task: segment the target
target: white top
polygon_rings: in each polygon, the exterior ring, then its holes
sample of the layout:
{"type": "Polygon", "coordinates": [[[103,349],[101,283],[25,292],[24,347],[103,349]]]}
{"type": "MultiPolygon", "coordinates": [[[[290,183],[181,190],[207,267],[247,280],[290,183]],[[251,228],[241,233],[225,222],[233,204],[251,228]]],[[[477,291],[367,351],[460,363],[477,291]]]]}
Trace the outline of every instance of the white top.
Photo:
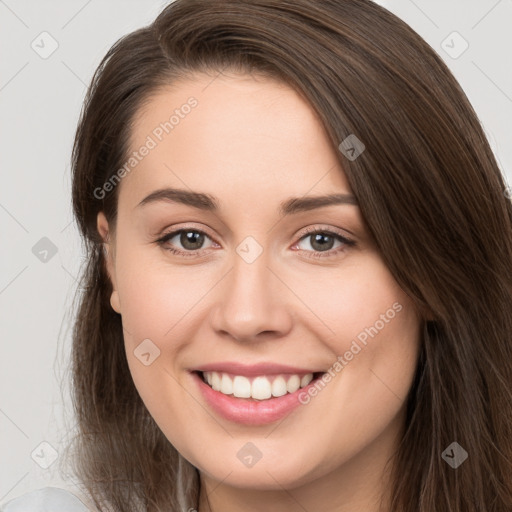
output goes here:
{"type": "Polygon", "coordinates": [[[40,489],[29,492],[11,500],[0,506],[0,512],[91,512],[77,496],[64,489],[53,487],[45,487],[40,489]]]}

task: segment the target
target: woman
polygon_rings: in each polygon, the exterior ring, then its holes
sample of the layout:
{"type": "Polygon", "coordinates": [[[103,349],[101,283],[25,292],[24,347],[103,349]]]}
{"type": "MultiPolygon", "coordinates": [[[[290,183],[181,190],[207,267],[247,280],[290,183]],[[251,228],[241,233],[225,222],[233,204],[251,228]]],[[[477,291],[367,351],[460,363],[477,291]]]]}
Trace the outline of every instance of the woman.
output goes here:
{"type": "Polygon", "coordinates": [[[149,26],[124,37],[111,48],[93,78],[76,135],[73,157],[73,206],[89,254],[73,341],[74,402],[79,426],[73,457],[90,509],[163,511],[306,510],[342,511],[505,512],[512,508],[512,343],[512,210],[501,174],[476,115],[461,88],[436,53],[400,19],[370,1],[176,0],[149,26]]]}

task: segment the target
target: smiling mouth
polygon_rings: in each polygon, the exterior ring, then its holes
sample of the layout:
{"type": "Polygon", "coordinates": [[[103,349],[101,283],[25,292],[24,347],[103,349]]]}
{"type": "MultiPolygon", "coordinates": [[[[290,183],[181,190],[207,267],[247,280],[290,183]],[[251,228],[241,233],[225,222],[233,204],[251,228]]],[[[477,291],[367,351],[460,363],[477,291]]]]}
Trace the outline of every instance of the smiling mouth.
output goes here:
{"type": "Polygon", "coordinates": [[[287,373],[253,376],[236,375],[225,372],[218,371],[195,371],[195,373],[212,389],[228,396],[254,401],[260,401],[283,396],[294,393],[298,390],[307,386],[312,382],[322,377],[325,372],[319,372],[300,374],[287,373]]]}

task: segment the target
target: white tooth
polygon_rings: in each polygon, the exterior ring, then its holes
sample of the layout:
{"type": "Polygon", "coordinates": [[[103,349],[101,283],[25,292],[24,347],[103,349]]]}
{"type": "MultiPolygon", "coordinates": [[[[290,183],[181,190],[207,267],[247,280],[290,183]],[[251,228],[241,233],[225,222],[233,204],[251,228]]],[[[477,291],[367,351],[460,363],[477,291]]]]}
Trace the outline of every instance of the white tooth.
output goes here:
{"type": "Polygon", "coordinates": [[[211,372],[204,372],[204,378],[213,389],[221,392],[226,395],[233,395],[240,398],[253,398],[259,400],[265,400],[274,397],[279,397],[288,393],[292,393],[303,387],[307,386],[313,379],[313,373],[307,374],[301,377],[298,375],[280,375],[275,377],[271,383],[267,377],[263,376],[256,377],[251,384],[250,380],[243,376],[235,376],[233,380],[228,374],[213,371],[211,372]]]}
{"type": "Polygon", "coordinates": [[[271,397],[272,395],[271,389],[271,385],[269,381],[266,377],[256,377],[252,383],[252,390],[251,394],[252,398],[260,400],[266,399],[271,397]]]}
{"type": "Polygon", "coordinates": [[[304,387],[310,383],[313,379],[313,374],[311,373],[303,376],[301,380],[300,385],[301,388],[304,387]]]}
{"type": "Polygon", "coordinates": [[[241,376],[236,376],[233,381],[233,393],[235,397],[245,398],[249,398],[251,395],[251,384],[248,378],[241,376]]]}
{"type": "Polygon", "coordinates": [[[287,392],[287,387],[285,379],[282,376],[278,376],[273,380],[272,385],[272,395],[275,397],[284,396],[287,392]]]}
{"type": "Polygon", "coordinates": [[[214,390],[219,391],[220,391],[221,381],[220,375],[216,372],[212,372],[212,378],[211,376],[212,381],[211,385],[214,390]]]}
{"type": "Polygon", "coordinates": [[[220,390],[223,394],[230,395],[233,393],[233,382],[231,378],[226,374],[222,374],[221,382],[220,386],[220,390]]]}
{"type": "Polygon", "coordinates": [[[293,375],[288,379],[287,384],[287,392],[292,393],[298,390],[300,386],[300,379],[298,375],[293,375]]]}

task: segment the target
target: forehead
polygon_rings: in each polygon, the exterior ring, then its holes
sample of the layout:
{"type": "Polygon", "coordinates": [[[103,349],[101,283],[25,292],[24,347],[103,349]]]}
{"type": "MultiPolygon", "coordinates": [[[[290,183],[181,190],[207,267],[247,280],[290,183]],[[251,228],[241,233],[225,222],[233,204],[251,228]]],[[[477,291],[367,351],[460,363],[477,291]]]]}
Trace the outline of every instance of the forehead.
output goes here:
{"type": "Polygon", "coordinates": [[[134,205],[153,190],[164,187],[176,187],[209,193],[221,197],[229,197],[230,202],[256,206],[281,201],[284,197],[337,192],[351,193],[339,161],[339,156],[333,147],[315,111],[289,86],[275,80],[251,75],[207,75],[199,74],[187,79],[182,79],[158,90],[146,100],[133,120],[130,141],[130,152],[139,152],[145,146],[150,148],[122,180],[120,199],[134,205]]]}

